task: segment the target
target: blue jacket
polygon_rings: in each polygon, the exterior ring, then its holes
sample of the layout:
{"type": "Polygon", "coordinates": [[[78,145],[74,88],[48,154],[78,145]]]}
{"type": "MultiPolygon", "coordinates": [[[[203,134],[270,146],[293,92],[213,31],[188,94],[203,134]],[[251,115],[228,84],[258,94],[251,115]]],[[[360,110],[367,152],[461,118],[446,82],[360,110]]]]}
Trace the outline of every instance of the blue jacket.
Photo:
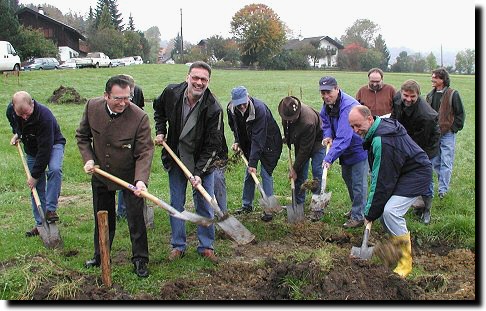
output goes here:
{"type": "Polygon", "coordinates": [[[407,133],[406,129],[395,119],[375,117],[375,121],[364,138],[364,147],[368,152],[368,159],[371,172],[370,190],[364,212],[365,218],[370,221],[374,221],[382,215],[385,205],[392,195],[408,197],[415,197],[426,194],[432,179],[432,165],[427,155],[413,140],[407,133]]]}
{"type": "Polygon", "coordinates": [[[349,125],[348,116],[352,107],[360,104],[353,98],[340,90],[336,103],[332,109],[324,103],[320,113],[321,118],[323,122],[322,126],[324,139],[325,138],[329,137],[333,139],[332,145],[324,159],[327,162],[332,163],[339,158],[341,165],[352,165],[362,161],[367,158],[367,154],[362,145],[363,141],[360,136],[355,133],[349,125]]]}
{"type": "Polygon", "coordinates": [[[244,126],[238,126],[242,121],[238,122],[236,114],[241,112],[235,112],[235,108],[230,102],[227,107],[229,125],[234,134],[235,142],[239,144],[248,160],[250,167],[256,167],[259,160],[267,172],[271,175],[277,164],[281,154],[282,148],[282,136],[279,127],[270,110],[262,101],[254,98],[250,98],[250,103],[244,117],[246,118],[244,126]]]}
{"type": "Polygon", "coordinates": [[[32,114],[26,121],[16,115],[14,119],[15,133],[17,133],[24,145],[24,149],[27,154],[35,158],[35,163],[31,171],[32,177],[38,179],[46,169],[49,162],[53,146],[57,144],[66,144],[66,140],[62,134],[58,122],[50,110],[45,106],[34,100],[34,109],[32,114]]]}

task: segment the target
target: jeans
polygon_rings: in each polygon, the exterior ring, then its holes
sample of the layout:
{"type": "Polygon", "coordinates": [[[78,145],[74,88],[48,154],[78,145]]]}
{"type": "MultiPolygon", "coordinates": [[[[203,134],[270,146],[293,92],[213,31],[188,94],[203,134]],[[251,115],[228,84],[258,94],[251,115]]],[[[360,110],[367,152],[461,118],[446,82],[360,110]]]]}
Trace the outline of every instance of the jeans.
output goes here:
{"type": "MultiPolygon", "coordinates": [[[[448,192],[452,173],[455,149],[456,133],[449,132],[442,135],[439,142],[439,154],[435,157],[431,159],[433,169],[437,173],[438,177],[438,194],[444,194],[448,192]]],[[[433,178],[430,187],[433,195],[434,192],[434,183],[433,178]]]]}
{"type": "MultiPolygon", "coordinates": [[[[252,207],[252,203],[254,198],[255,190],[255,183],[250,173],[246,170],[243,189],[242,201],[242,205],[249,208],[252,207]]],[[[268,198],[273,194],[273,176],[269,175],[262,165],[261,166],[260,175],[262,179],[261,184],[265,193],[268,198]]]]}
{"type": "Polygon", "coordinates": [[[214,194],[220,208],[223,213],[227,213],[227,195],[226,190],[225,173],[226,167],[216,167],[216,168],[213,173],[214,173],[214,194]]]}
{"type": "Polygon", "coordinates": [[[342,177],[347,187],[349,196],[352,202],[351,219],[358,220],[364,220],[364,208],[366,204],[368,184],[367,182],[368,170],[368,163],[367,159],[364,160],[359,162],[352,165],[342,165],[342,177]]]}
{"type": "MultiPolygon", "coordinates": [[[[55,144],[52,149],[51,154],[47,168],[47,171],[42,173],[37,182],[36,187],[44,214],[48,211],[56,211],[58,206],[58,200],[61,191],[62,177],[62,169],[64,154],[64,144],[55,144]]],[[[42,220],[37,208],[33,195],[31,195],[32,207],[34,217],[37,225],[42,225],[42,220]]],[[[35,161],[35,157],[26,154],[26,160],[30,171],[32,171],[35,161]]]]}
{"type": "MultiPolygon", "coordinates": [[[[169,176],[170,198],[171,202],[170,205],[180,212],[184,211],[184,206],[186,202],[186,192],[188,181],[181,169],[174,165],[168,172],[169,176]]],[[[185,251],[187,246],[186,237],[185,221],[174,217],[170,216],[171,232],[171,243],[172,247],[181,251],[185,251]]],[[[215,238],[215,229],[213,224],[208,227],[198,225],[197,230],[197,235],[199,240],[199,244],[196,250],[200,253],[205,249],[214,249],[213,245],[215,238]]],[[[195,208],[198,215],[212,219],[214,218],[214,211],[210,205],[196,188],[193,188],[192,191],[195,208]]],[[[214,173],[210,173],[202,177],[202,185],[212,198],[214,194],[214,173]]]]}
{"type": "Polygon", "coordinates": [[[126,205],[123,198],[123,192],[128,190],[119,190],[118,193],[118,197],[117,212],[117,216],[122,218],[126,218],[127,216],[126,209],[126,205]]]}
{"type": "Polygon", "coordinates": [[[385,205],[382,217],[379,218],[384,228],[391,234],[395,236],[399,236],[408,233],[408,230],[406,225],[406,221],[404,217],[408,210],[418,197],[407,197],[392,195],[385,205]]]}
{"type": "Polygon", "coordinates": [[[305,181],[308,177],[308,171],[310,159],[311,161],[312,174],[313,178],[318,180],[318,186],[314,194],[320,194],[322,180],[323,170],[322,165],[325,155],[325,149],[320,149],[320,150],[312,154],[311,158],[304,162],[300,171],[296,172],[297,176],[295,183],[296,195],[296,204],[302,204],[305,202],[305,198],[306,194],[305,190],[301,190],[301,186],[305,181]]]}

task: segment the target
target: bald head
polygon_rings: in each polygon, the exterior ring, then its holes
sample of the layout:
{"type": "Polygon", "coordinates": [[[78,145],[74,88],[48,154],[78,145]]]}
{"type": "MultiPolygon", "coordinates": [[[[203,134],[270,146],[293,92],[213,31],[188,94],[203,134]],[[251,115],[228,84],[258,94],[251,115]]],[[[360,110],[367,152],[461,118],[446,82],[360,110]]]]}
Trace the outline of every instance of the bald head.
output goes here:
{"type": "Polygon", "coordinates": [[[25,120],[27,120],[33,112],[34,108],[34,103],[30,94],[24,91],[19,91],[14,94],[12,98],[12,102],[15,113],[20,117],[25,120]]]}
{"type": "Polygon", "coordinates": [[[355,105],[351,110],[348,117],[350,125],[355,133],[359,135],[364,138],[374,121],[373,117],[369,108],[363,105],[355,105]]]}

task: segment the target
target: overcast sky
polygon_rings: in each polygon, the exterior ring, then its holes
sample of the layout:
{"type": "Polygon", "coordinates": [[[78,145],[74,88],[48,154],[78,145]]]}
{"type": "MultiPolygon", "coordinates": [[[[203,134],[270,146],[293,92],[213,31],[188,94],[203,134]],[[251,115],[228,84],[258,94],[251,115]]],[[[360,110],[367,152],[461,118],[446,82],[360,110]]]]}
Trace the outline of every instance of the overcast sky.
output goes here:
{"type": "MultiPolygon", "coordinates": [[[[293,32],[296,37],[300,33],[303,37],[326,36],[340,38],[357,19],[368,19],[379,25],[381,33],[389,48],[407,47],[415,51],[439,51],[442,44],[444,50],[462,50],[468,48],[475,49],[475,4],[482,1],[466,0],[445,2],[424,0],[409,0],[405,1],[385,0],[364,1],[354,0],[317,1],[311,0],[284,1],[280,0],[236,0],[226,1],[216,0],[196,1],[192,0],[164,1],[156,2],[152,0],[117,0],[118,6],[126,25],[131,12],[137,30],[144,31],[153,26],[158,26],[163,40],[169,40],[177,36],[181,27],[181,8],[182,10],[182,26],[184,40],[194,44],[213,35],[220,35],[225,38],[231,37],[230,30],[231,19],[235,13],[246,5],[253,3],[263,3],[270,7],[293,32]]],[[[20,0],[21,4],[33,3],[38,4],[46,3],[58,7],[64,14],[70,11],[87,14],[90,6],[96,8],[97,0],[78,0],[74,1],[62,0],[20,0]]]]}

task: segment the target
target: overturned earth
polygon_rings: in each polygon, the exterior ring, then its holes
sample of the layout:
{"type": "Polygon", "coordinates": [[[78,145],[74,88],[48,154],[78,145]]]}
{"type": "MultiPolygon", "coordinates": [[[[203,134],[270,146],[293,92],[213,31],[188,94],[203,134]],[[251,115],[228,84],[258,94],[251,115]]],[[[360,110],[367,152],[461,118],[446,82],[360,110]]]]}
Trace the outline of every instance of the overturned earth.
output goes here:
{"type": "Polygon", "coordinates": [[[56,104],[85,104],[86,102],[86,98],[82,98],[81,96],[75,88],[71,87],[64,87],[62,84],[60,87],[53,91],[53,95],[48,99],[48,102],[56,104]]]}

